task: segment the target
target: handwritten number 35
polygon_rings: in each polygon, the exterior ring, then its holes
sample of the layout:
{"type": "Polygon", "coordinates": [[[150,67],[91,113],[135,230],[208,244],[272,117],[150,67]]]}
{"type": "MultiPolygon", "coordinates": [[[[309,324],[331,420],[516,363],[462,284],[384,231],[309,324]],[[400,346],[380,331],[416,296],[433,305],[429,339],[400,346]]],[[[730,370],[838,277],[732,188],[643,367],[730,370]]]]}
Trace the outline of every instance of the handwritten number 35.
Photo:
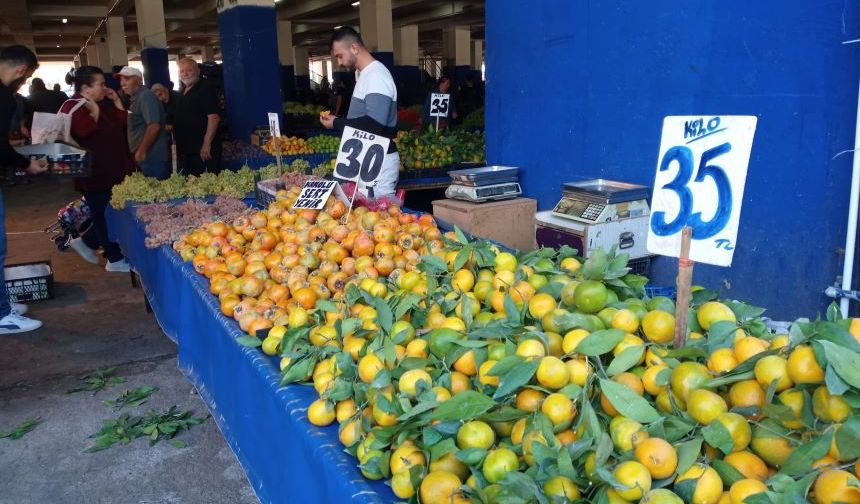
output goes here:
{"type": "Polygon", "coordinates": [[[692,213],[693,203],[693,196],[688,186],[691,180],[694,165],[692,151],[685,146],[677,146],[668,150],[662,160],[659,171],[667,171],[673,161],[678,162],[678,171],[673,180],[663,186],[662,189],[674,191],[680,200],[679,214],[670,222],[666,222],[665,211],[655,211],[651,224],[652,231],[659,236],[666,236],[678,233],[685,226],[689,225],[692,229],[692,238],[700,240],[712,237],[724,229],[731,215],[732,207],[732,198],[730,182],[723,168],[709,163],[716,158],[731,151],[731,144],[727,142],[703,152],[694,182],[703,182],[707,176],[713,180],[717,190],[717,208],[711,220],[703,221],[701,212],[692,213]]]}

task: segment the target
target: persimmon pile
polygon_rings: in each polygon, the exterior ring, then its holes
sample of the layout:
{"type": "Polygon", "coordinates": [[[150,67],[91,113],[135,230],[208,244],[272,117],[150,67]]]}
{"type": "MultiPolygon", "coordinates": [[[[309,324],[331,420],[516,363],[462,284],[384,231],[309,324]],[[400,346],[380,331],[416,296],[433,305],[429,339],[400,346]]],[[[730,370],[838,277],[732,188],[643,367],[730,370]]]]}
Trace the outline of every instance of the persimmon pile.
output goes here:
{"type": "Polygon", "coordinates": [[[220,298],[222,311],[247,333],[239,341],[279,360],[283,384],[311,383],[319,397],[306,409],[309,422],[324,429],[337,425],[339,439],[368,479],[387,481],[397,499],[422,503],[629,502],[668,503],[860,502],[860,414],[860,320],[843,320],[833,307],[822,320],[797,320],[784,335],[769,330],[761,317],[764,310],[700,288],[694,291],[685,346],[674,349],[675,307],[671,298],[645,296],[646,278],[628,273],[627,256],[596,250],[585,261],[569,248],[515,254],[458,232],[441,233],[429,215],[417,217],[393,207],[383,214],[355,208],[345,224],[346,206],[332,199],[321,212],[290,209],[298,189],[282,192],[271,206],[244,219],[207,224],[175,243],[176,250],[209,280],[211,292],[220,298]]]}

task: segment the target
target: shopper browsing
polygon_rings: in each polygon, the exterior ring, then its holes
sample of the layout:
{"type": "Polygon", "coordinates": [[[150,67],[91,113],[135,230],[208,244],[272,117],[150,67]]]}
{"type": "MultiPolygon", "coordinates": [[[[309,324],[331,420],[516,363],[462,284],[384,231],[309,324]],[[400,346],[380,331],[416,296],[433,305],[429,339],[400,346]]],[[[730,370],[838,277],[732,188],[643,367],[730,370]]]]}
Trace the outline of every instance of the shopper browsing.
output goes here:
{"type": "MultiPolygon", "coordinates": [[[[23,46],[16,45],[0,50],[0,165],[16,169],[24,169],[30,174],[34,175],[47,171],[47,165],[43,162],[27,159],[16,152],[9,143],[9,126],[16,109],[15,93],[38,67],[38,60],[31,50],[23,46]]],[[[39,321],[22,316],[26,306],[10,303],[5,283],[4,272],[5,259],[7,254],[7,244],[5,228],[5,209],[0,194],[0,334],[8,334],[25,332],[37,329],[43,324],[39,321]]]]}
{"type": "MultiPolygon", "coordinates": [[[[397,110],[397,91],[391,74],[383,64],[375,59],[364,45],[359,33],[349,27],[336,29],[331,39],[331,48],[333,56],[337,63],[350,71],[358,70],[358,77],[352,96],[346,118],[337,118],[331,115],[320,117],[320,121],[325,128],[341,130],[347,126],[393,139],[396,132],[397,110]]],[[[359,179],[358,186],[359,192],[372,197],[380,197],[394,194],[399,177],[400,161],[394,141],[392,140],[381,166],[380,172],[375,180],[368,182],[359,179]]]]}
{"type": "Polygon", "coordinates": [[[180,169],[182,173],[198,175],[204,172],[220,172],[221,144],[218,132],[218,125],[220,121],[217,94],[207,82],[201,79],[199,65],[194,59],[184,58],[178,62],[182,88],[176,105],[173,132],[180,169]]]}
{"type": "Polygon", "coordinates": [[[75,95],[60,108],[62,112],[72,114],[71,133],[76,142],[90,152],[92,172],[89,177],[74,179],[75,189],[83,194],[89,208],[93,226],[83,237],[72,240],[71,247],[92,264],[99,263],[93,250],[102,247],[107,262],[105,269],[110,272],[128,272],[130,268],[118,245],[109,240],[105,212],[111,197],[111,189],[134,171],[134,164],[130,155],[126,133],[127,113],[117,93],[106,86],[103,72],[95,66],[82,66],[75,71],[74,80],[75,95]]]}
{"type": "Polygon", "coordinates": [[[123,91],[130,99],[130,105],[128,109],[128,142],[135,161],[146,176],[154,177],[162,180],[168,178],[170,174],[169,163],[169,154],[164,127],[166,115],[162,104],[152,91],[143,86],[143,77],[140,70],[126,66],[121,69],[116,75],[120,80],[120,84],[123,91]]]}

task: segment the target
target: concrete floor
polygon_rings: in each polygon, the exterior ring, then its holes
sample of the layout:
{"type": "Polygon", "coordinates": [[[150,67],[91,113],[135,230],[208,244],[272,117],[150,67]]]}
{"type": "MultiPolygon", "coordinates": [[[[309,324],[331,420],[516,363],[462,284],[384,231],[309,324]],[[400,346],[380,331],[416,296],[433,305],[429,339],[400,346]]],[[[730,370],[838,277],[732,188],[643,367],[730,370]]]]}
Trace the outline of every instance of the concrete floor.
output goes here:
{"type": "Polygon", "coordinates": [[[106,273],[103,268],[85,262],[73,252],[60,253],[41,230],[55,221],[58,208],[76,197],[68,180],[39,180],[31,184],[3,188],[9,249],[8,264],[50,259],[54,269],[55,299],[32,303],[28,315],[43,321],[44,327],[30,333],[0,337],[0,430],[7,430],[26,419],[38,416],[44,421],[20,440],[0,439],[0,503],[258,503],[237,460],[212,419],[177,436],[189,445],[181,450],[161,442],[153,448],[143,439],[94,454],[84,453],[93,441],[87,437],[99,430],[102,421],[119,415],[103,405],[102,400],[115,398],[125,390],[144,385],[160,387],[147,404],[128,410],[140,414],[149,407],[162,410],[176,404],[181,410],[194,409],[198,416],[206,416],[209,411],[177,368],[175,345],[165,336],[153,318],[145,312],[141,290],[131,288],[128,274],[106,273]],[[128,381],[93,395],[87,391],[68,395],[66,391],[80,383],[80,378],[97,368],[118,366],[117,373],[128,381]]]}

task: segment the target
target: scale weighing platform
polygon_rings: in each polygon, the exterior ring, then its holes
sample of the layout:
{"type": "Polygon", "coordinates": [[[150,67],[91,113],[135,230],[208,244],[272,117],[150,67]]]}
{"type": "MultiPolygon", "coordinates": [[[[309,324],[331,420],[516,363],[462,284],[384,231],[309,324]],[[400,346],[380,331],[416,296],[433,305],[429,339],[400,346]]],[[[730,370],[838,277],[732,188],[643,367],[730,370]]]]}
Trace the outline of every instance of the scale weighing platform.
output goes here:
{"type": "Polygon", "coordinates": [[[578,182],[571,182],[563,184],[563,196],[551,212],[555,216],[588,224],[602,223],[623,219],[644,216],[649,214],[649,206],[647,200],[649,188],[645,186],[603,179],[595,179],[578,182]]]}
{"type": "Polygon", "coordinates": [[[491,200],[500,200],[514,198],[522,194],[521,186],[518,182],[518,167],[488,166],[484,167],[449,171],[452,182],[445,192],[447,198],[479,203],[491,200]]]}
{"type": "Polygon", "coordinates": [[[627,253],[632,260],[649,256],[646,246],[650,210],[647,200],[650,191],[648,187],[624,182],[601,179],[595,179],[564,184],[562,197],[553,210],[538,212],[535,217],[536,223],[535,235],[537,244],[542,247],[556,247],[567,245],[577,249],[583,257],[588,257],[590,253],[599,248],[607,250],[614,246],[620,252],[627,253]]]}

